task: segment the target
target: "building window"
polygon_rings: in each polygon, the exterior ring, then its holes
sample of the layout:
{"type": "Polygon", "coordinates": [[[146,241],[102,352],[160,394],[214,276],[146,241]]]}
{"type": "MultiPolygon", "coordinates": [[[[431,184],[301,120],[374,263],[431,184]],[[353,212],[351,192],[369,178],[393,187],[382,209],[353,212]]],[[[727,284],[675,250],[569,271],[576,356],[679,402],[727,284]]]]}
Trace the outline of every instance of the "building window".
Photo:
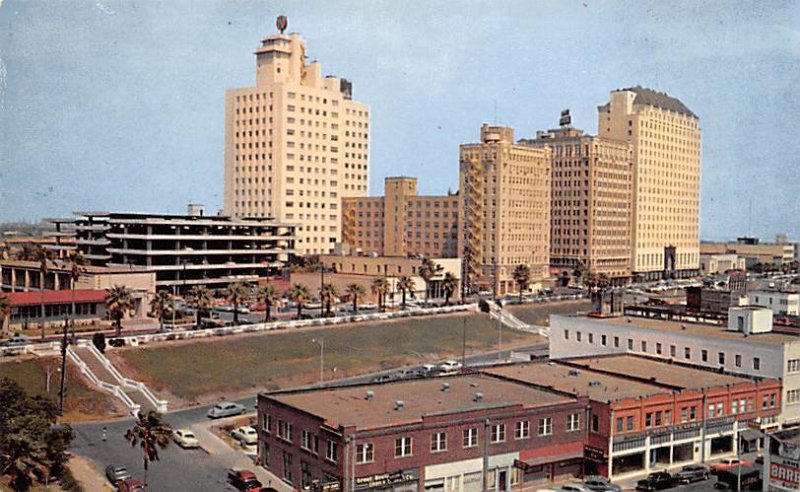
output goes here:
{"type": "Polygon", "coordinates": [[[311,464],[307,462],[301,460],[301,484],[304,490],[305,489],[311,486],[313,481],[312,477],[311,464]]]}
{"type": "Polygon", "coordinates": [[[592,414],[591,417],[591,431],[596,433],[599,432],[599,416],[596,414],[592,414]]]}
{"type": "Polygon", "coordinates": [[[701,361],[703,362],[707,362],[708,360],[708,351],[704,349],[702,350],[701,351],[701,361]]]}
{"type": "Polygon", "coordinates": [[[564,338],[565,340],[569,340],[569,330],[565,329],[564,332],[564,338]]]}
{"type": "Polygon", "coordinates": [[[787,361],[787,372],[792,373],[800,372],[800,359],[791,359],[787,361]]]}
{"type": "Polygon", "coordinates": [[[338,447],[338,443],[332,440],[328,440],[327,442],[326,455],[326,459],[333,462],[337,462],[338,447]]]}
{"type": "Polygon", "coordinates": [[[619,348],[620,346],[620,340],[618,336],[615,336],[614,339],[614,346],[615,348],[619,348]]]}
{"type": "Polygon", "coordinates": [[[362,444],[357,444],[356,455],[356,459],[357,463],[369,463],[374,461],[374,447],[372,443],[364,443],[362,444]]]}
{"type": "Polygon", "coordinates": [[[576,331],[576,340],[577,342],[581,342],[582,340],[582,332],[578,331],[577,333],[576,331]]]}
{"type": "Polygon", "coordinates": [[[687,407],[683,407],[682,409],[681,407],[681,423],[686,423],[688,420],[688,409],[687,407]]]}
{"type": "Polygon", "coordinates": [[[670,348],[670,356],[672,357],[676,357],[676,347],[675,345],[671,345],[670,348]]]}
{"type": "Polygon", "coordinates": [[[283,478],[290,483],[292,483],[292,454],[287,451],[283,451],[283,478]]]}
{"type": "Polygon", "coordinates": [[[538,435],[543,436],[552,435],[552,418],[548,417],[544,418],[540,418],[538,422],[538,435]]]}
{"type": "Polygon", "coordinates": [[[633,351],[634,349],[634,341],[633,339],[629,339],[627,340],[628,346],[628,350],[633,351]]]}
{"type": "Polygon", "coordinates": [[[662,344],[660,343],[656,343],[656,354],[661,355],[662,353],[662,344]]]}
{"type": "Polygon", "coordinates": [[[724,365],[725,363],[725,353],[723,352],[719,352],[718,355],[718,362],[720,365],[724,365]]]}
{"type": "Polygon", "coordinates": [[[740,368],[742,365],[742,356],[738,354],[736,354],[735,357],[735,367],[740,368]]]}
{"type": "Polygon", "coordinates": [[[412,437],[403,437],[395,440],[395,458],[410,456],[412,455],[412,437]]]}
{"type": "Polygon", "coordinates": [[[262,428],[264,432],[270,433],[271,431],[271,418],[269,413],[264,413],[262,416],[262,428]]]}
{"type": "Polygon", "coordinates": [[[645,341],[641,341],[641,351],[643,352],[647,352],[647,342],[645,341]]]}
{"type": "Polygon", "coordinates": [[[278,420],[278,435],[283,439],[289,442],[292,442],[292,424],[283,420],[278,420]]]}
{"type": "Polygon", "coordinates": [[[607,336],[605,335],[601,335],[601,344],[602,346],[606,346],[607,344],[607,336]]]}
{"type": "Polygon", "coordinates": [[[462,442],[464,448],[469,448],[474,447],[478,445],[478,428],[469,428],[463,430],[463,438],[462,442]]]}
{"type": "Polygon", "coordinates": [[[312,449],[313,441],[313,434],[303,428],[302,433],[301,444],[301,448],[309,451],[312,449]]]}
{"type": "Polygon", "coordinates": [[[800,389],[795,389],[787,391],[786,398],[788,404],[791,404],[800,402],[800,389]]]}
{"type": "Polygon", "coordinates": [[[515,438],[519,440],[520,439],[528,439],[530,435],[529,426],[529,421],[517,421],[515,428],[515,438]]]}
{"type": "Polygon", "coordinates": [[[616,430],[618,433],[623,431],[624,427],[624,419],[621,417],[620,417],[616,419],[616,430]]]}
{"type": "Polygon", "coordinates": [[[578,431],[580,428],[580,413],[573,413],[568,416],[566,428],[567,432],[578,431]]]}
{"type": "Polygon", "coordinates": [[[651,412],[647,412],[649,413],[646,413],[645,423],[645,427],[648,428],[650,428],[652,426],[653,422],[653,413],[651,412]]]}
{"type": "Polygon", "coordinates": [[[753,369],[757,371],[760,370],[760,358],[758,357],[754,357],[753,360],[753,369]]]}
{"type": "Polygon", "coordinates": [[[634,417],[632,416],[628,416],[626,419],[626,428],[629,432],[630,431],[634,430],[634,417]]]}
{"type": "Polygon", "coordinates": [[[691,348],[689,347],[685,347],[684,350],[684,358],[686,359],[690,359],[691,357],[691,348]]]}
{"type": "Polygon", "coordinates": [[[439,432],[431,434],[431,452],[434,453],[442,452],[447,450],[447,436],[446,432],[439,432]]]}
{"type": "Polygon", "coordinates": [[[505,442],[506,436],[506,428],[505,424],[496,424],[491,427],[491,443],[498,443],[505,442]]]}

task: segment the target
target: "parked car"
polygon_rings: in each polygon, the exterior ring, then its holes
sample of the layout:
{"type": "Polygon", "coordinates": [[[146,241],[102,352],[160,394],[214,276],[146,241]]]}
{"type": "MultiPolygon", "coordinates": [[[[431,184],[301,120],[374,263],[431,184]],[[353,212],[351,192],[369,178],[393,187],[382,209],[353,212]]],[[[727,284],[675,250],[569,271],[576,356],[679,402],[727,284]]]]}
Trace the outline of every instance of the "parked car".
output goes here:
{"type": "Polygon", "coordinates": [[[637,481],[636,490],[643,491],[650,491],[667,489],[673,487],[675,482],[672,476],[667,472],[656,472],[649,474],[647,478],[637,481]]]}
{"type": "Polygon", "coordinates": [[[215,311],[224,312],[233,312],[233,307],[229,305],[218,305],[213,307],[214,312],[215,311]]]}
{"type": "Polygon", "coordinates": [[[108,480],[113,484],[117,484],[118,482],[127,480],[131,478],[131,475],[128,471],[126,467],[122,466],[112,465],[108,465],[105,470],[108,480]]]}
{"type": "Polygon", "coordinates": [[[373,383],[384,383],[393,381],[396,379],[395,375],[391,374],[382,374],[376,376],[372,378],[370,382],[373,383]]]}
{"type": "Polygon", "coordinates": [[[583,483],[568,483],[560,486],[557,490],[560,492],[591,492],[591,489],[583,483]]]}
{"type": "Polygon", "coordinates": [[[185,429],[176,429],[173,433],[173,441],[181,447],[186,449],[191,448],[199,448],[199,443],[195,435],[191,430],[185,429]]]}
{"type": "Polygon", "coordinates": [[[240,314],[248,314],[250,313],[250,309],[246,306],[241,305],[237,307],[236,311],[240,314]]]}
{"type": "Polygon", "coordinates": [[[697,481],[707,480],[710,476],[709,469],[703,465],[687,465],[674,475],[674,478],[677,483],[685,484],[697,481]]]}
{"type": "Polygon", "coordinates": [[[584,485],[591,490],[595,492],[621,492],[622,488],[619,486],[610,482],[607,478],[600,476],[589,476],[584,479],[584,485]]]}
{"type": "Polygon", "coordinates": [[[30,339],[18,334],[11,337],[11,338],[0,343],[0,346],[5,347],[13,348],[14,347],[20,347],[31,343],[30,339]]]}
{"type": "Polygon", "coordinates": [[[232,469],[228,471],[228,482],[241,492],[254,492],[260,489],[262,485],[253,472],[248,470],[242,470],[232,469]]]}
{"type": "Polygon", "coordinates": [[[245,408],[243,405],[233,402],[221,402],[212,407],[207,413],[208,418],[219,418],[240,415],[245,412],[245,408]]]}
{"type": "Polygon", "coordinates": [[[730,458],[721,460],[719,463],[712,464],[710,467],[710,474],[716,474],[721,471],[726,470],[734,469],[740,465],[743,467],[748,466],[752,466],[752,463],[748,461],[742,460],[738,458],[730,458]]]}
{"type": "Polygon", "coordinates": [[[426,364],[419,367],[414,370],[418,377],[429,377],[434,375],[440,371],[437,366],[430,364],[426,364]]]}
{"type": "Polygon", "coordinates": [[[445,372],[454,372],[459,370],[463,366],[460,362],[453,360],[449,360],[444,362],[439,365],[439,369],[445,372]]]}
{"type": "Polygon", "coordinates": [[[253,445],[257,443],[258,437],[257,431],[253,427],[249,426],[243,426],[235,428],[231,432],[231,436],[235,439],[239,441],[243,445],[253,445]]]}
{"type": "Polygon", "coordinates": [[[117,483],[117,492],[146,492],[146,489],[144,485],[140,480],[136,479],[126,479],[128,480],[123,480],[117,483]]]}

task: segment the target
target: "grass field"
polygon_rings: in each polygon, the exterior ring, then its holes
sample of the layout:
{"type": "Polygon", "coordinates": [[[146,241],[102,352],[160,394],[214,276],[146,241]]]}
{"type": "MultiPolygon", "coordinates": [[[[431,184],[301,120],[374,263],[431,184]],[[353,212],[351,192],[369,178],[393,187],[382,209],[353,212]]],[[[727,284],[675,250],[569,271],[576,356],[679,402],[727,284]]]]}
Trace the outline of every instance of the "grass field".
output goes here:
{"type": "MultiPolygon", "coordinates": [[[[462,332],[466,333],[466,353],[490,350],[497,347],[498,336],[497,325],[483,313],[454,316],[399,320],[313,330],[275,332],[267,334],[223,338],[115,351],[111,353],[112,360],[133,373],[129,375],[145,382],[157,391],[180,398],[185,403],[210,401],[223,394],[239,394],[246,391],[283,388],[316,382],[319,377],[319,346],[311,340],[324,338],[326,380],[353,376],[369,372],[436,360],[462,354],[462,332]]],[[[503,329],[504,345],[542,342],[542,338],[532,334],[503,329]]]]}
{"type": "MultiPolygon", "coordinates": [[[[60,358],[47,358],[23,359],[17,358],[0,363],[0,378],[7,377],[19,383],[29,394],[49,396],[57,402],[60,380],[60,358]],[[48,366],[52,370],[49,394],[46,390],[46,375],[48,366]]],[[[119,414],[123,414],[115,404],[112,396],[89,388],[73,365],[68,364],[66,385],[65,404],[65,421],[77,421],[119,414]]]]}
{"type": "Polygon", "coordinates": [[[585,299],[581,300],[555,303],[525,304],[508,306],[506,309],[519,319],[530,325],[545,326],[549,326],[549,318],[551,314],[572,314],[578,312],[588,311],[591,305],[590,300],[585,299]]]}

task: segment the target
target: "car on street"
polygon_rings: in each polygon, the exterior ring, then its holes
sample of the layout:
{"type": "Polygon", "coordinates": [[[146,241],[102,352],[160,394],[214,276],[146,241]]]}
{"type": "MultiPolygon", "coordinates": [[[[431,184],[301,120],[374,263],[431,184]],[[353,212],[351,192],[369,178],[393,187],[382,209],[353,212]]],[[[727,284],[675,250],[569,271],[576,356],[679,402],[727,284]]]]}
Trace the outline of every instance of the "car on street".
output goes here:
{"type": "Polygon", "coordinates": [[[243,405],[233,402],[220,402],[213,407],[207,412],[207,416],[212,419],[240,415],[244,413],[246,409],[243,405]]]}
{"type": "Polygon", "coordinates": [[[583,483],[578,483],[569,483],[561,485],[557,490],[560,492],[591,492],[591,489],[583,483]]]}
{"type": "Polygon", "coordinates": [[[228,471],[228,482],[238,490],[242,492],[254,492],[260,490],[262,486],[261,482],[260,482],[252,471],[245,470],[232,469],[228,471]]]}
{"type": "Polygon", "coordinates": [[[13,348],[14,347],[20,347],[31,343],[30,339],[18,334],[11,337],[11,338],[0,343],[0,346],[5,347],[13,348]]]}
{"type": "Polygon", "coordinates": [[[231,436],[238,441],[243,445],[253,445],[257,443],[258,437],[257,431],[253,427],[249,426],[242,426],[236,428],[231,431],[231,436]]]}
{"type": "Polygon", "coordinates": [[[740,465],[744,467],[752,466],[752,463],[748,461],[742,460],[738,458],[727,458],[729,459],[724,459],[717,463],[710,465],[710,474],[716,474],[721,471],[726,470],[734,469],[740,465]]]}
{"type": "Polygon", "coordinates": [[[217,305],[213,307],[214,312],[215,311],[222,312],[233,312],[234,310],[232,306],[228,305],[217,305]]]}
{"type": "Polygon", "coordinates": [[[374,377],[369,381],[372,383],[385,383],[393,381],[397,379],[396,375],[392,374],[382,374],[374,377]]]}
{"type": "Polygon", "coordinates": [[[173,441],[181,447],[186,449],[191,448],[198,448],[199,444],[198,440],[195,435],[191,430],[185,429],[176,429],[173,433],[173,441]]]}
{"type": "Polygon", "coordinates": [[[449,360],[444,362],[439,365],[439,369],[443,372],[454,372],[459,370],[463,366],[460,362],[453,360],[449,360]]]}
{"type": "Polygon", "coordinates": [[[117,484],[118,482],[127,480],[131,478],[131,475],[128,471],[126,467],[111,464],[106,467],[105,471],[107,479],[113,484],[117,484]]]}
{"type": "Polygon", "coordinates": [[[692,483],[698,481],[707,480],[710,476],[709,469],[703,465],[686,465],[679,472],[675,473],[674,478],[676,483],[685,484],[692,483]]]}
{"type": "Polygon", "coordinates": [[[584,479],[584,485],[589,489],[594,492],[621,492],[622,488],[619,486],[610,482],[607,478],[600,476],[589,476],[584,479]]]}
{"type": "Polygon", "coordinates": [[[647,478],[638,481],[635,490],[640,491],[650,491],[667,489],[673,487],[675,483],[673,478],[669,473],[664,471],[665,472],[658,472],[650,473],[647,478]]]}
{"type": "Polygon", "coordinates": [[[123,480],[117,483],[117,492],[146,492],[146,489],[142,481],[136,479],[132,479],[123,480]]]}

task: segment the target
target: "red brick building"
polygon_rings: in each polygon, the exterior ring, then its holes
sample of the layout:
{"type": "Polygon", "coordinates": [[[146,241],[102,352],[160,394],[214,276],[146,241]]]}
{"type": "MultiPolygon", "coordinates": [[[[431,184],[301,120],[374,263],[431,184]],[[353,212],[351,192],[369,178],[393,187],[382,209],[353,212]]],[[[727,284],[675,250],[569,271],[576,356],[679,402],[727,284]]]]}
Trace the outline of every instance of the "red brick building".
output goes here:
{"type": "Polygon", "coordinates": [[[582,474],[588,397],[574,397],[558,391],[543,390],[485,375],[470,375],[321,390],[299,390],[258,395],[259,463],[298,490],[389,490],[393,491],[452,490],[479,491],[483,489],[484,455],[489,486],[493,490],[508,490],[524,482],[543,481],[582,474]]]}

